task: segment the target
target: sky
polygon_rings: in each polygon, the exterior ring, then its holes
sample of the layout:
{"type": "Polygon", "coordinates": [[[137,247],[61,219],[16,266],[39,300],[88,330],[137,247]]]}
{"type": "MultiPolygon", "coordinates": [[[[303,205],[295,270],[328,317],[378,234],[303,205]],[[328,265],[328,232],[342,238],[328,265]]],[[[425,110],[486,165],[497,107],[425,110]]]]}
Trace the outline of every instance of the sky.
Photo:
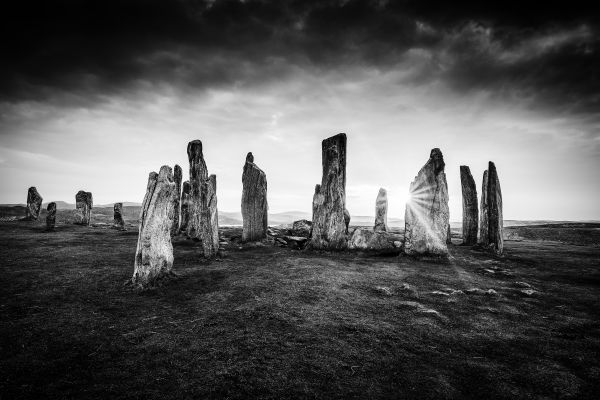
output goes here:
{"type": "Polygon", "coordinates": [[[217,175],[218,208],[224,211],[240,211],[241,177],[246,153],[252,150],[257,165],[267,173],[269,212],[310,211],[315,184],[321,181],[321,140],[340,132],[347,133],[347,207],[352,215],[373,215],[379,187],[388,189],[389,217],[403,217],[409,185],[428,158],[431,148],[441,148],[445,159],[452,221],[461,221],[462,211],[459,165],[469,165],[480,192],[482,176],[489,160],[495,162],[503,191],[504,219],[600,220],[600,22],[590,3],[577,0],[567,2],[501,1],[406,1],[328,0],[322,1],[184,0],[3,1],[0,19],[0,159],[1,203],[25,203],[28,186],[36,186],[45,201],[74,201],[77,190],[92,191],[96,205],[121,201],[142,202],[149,172],[179,163],[188,179],[187,142],[200,138],[209,173],[217,175]]]}

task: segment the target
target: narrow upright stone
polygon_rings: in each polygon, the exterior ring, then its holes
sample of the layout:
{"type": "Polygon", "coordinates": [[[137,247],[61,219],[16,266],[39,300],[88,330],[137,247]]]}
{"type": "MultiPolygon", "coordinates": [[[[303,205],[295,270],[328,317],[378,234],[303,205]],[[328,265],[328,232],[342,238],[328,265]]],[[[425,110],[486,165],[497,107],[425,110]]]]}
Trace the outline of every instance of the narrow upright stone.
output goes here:
{"type": "Polygon", "coordinates": [[[255,164],[253,154],[248,152],[243,170],[242,179],[243,186],[241,208],[243,223],[242,241],[247,242],[261,240],[267,237],[268,221],[267,182],[265,173],[255,164]]]}
{"type": "Polygon", "coordinates": [[[407,255],[425,255],[448,256],[448,250],[447,245],[449,222],[448,192],[446,178],[444,170],[445,165],[442,152],[436,148],[431,151],[429,160],[421,169],[410,186],[411,200],[406,204],[405,223],[405,237],[404,250],[407,255]]]}
{"type": "Polygon", "coordinates": [[[388,205],[387,192],[384,188],[380,188],[378,194],[376,201],[375,214],[375,218],[374,231],[378,231],[385,232],[388,230],[387,221],[387,213],[388,205]]]}
{"type": "Polygon", "coordinates": [[[187,233],[190,218],[191,200],[190,192],[191,188],[189,181],[185,181],[182,186],[181,201],[181,217],[180,215],[181,221],[179,231],[183,233],[187,233]]]}
{"type": "Polygon", "coordinates": [[[321,184],[316,186],[313,201],[313,219],[312,232],[309,244],[311,248],[320,249],[332,249],[336,250],[348,248],[348,225],[351,217],[345,207],[346,161],[346,145],[347,139],[344,132],[322,141],[322,179],[321,184]]]}
{"type": "Polygon", "coordinates": [[[28,190],[27,199],[27,203],[25,220],[37,220],[40,212],[43,199],[35,187],[30,187],[28,190]]]}
{"type": "Polygon", "coordinates": [[[173,178],[176,186],[176,193],[177,195],[173,205],[174,205],[174,211],[173,226],[171,230],[171,235],[172,237],[178,234],[179,230],[180,222],[180,199],[182,180],[182,170],[179,165],[175,165],[174,168],[173,178]]]}
{"type": "Polygon", "coordinates": [[[56,204],[55,202],[49,202],[47,206],[46,226],[46,230],[48,231],[52,231],[55,229],[56,211],[57,211],[56,204]]]}
{"type": "Polygon", "coordinates": [[[75,195],[76,203],[76,211],[75,215],[76,219],[75,223],[77,224],[89,226],[90,225],[91,219],[91,211],[93,207],[93,201],[91,192],[86,192],[81,190],[75,195]]]}
{"type": "Polygon", "coordinates": [[[216,190],[216,174],[209,177],[202,151],[202,142],[199,140],[194,140],[188,144],[187,150],[190,166],[190,193],[189,220],[187,229],[187,233],[190,238],[196,238],[201,240],[203,246],[205,258],[211,258],[215,256],[218,250],[219,244],[217,199],[216,190]]]}
{"type": "Polygon", "coordinates": [[[124,221],[122,215],[122,210],[123,204],[119,202],[114,204],[113,211],[114,209],[113,215],[114,219],[113,220],[113,227],[122,230],[126,229],[125,228],[124,221]]]}
{"type": "Polygon", "coordinates": [[[173,250],[170,233],[173,223],[173,203],[177,195],[171,168],[167,166],[162,166],[159,173],[154,172],[150,173],[146,193],[140,214],[140,222],[133,276],[131,280],[132,284],[143,288],[154,285],[159,279],[172,274],[173,256],[173,250]]]}
{"type": "Polygon", "coordinates": [[[494,163],[490,161],[488,165],[488,169],[484,174],[484,179],[482,191],[482,203],[480,233],[480,243],[483,247],[488,249],[499,255],[503,254],[503,225],[502,202],[502,195],[497,171],[494,163]]]}
{"type": "Polygon", "coordinates": [[[460,166],[460,172],[462,192],[462,211],[463,209],[462,226],[463,244],[468,245],[475,245],[477,242],[477,235],[479,215],[478,208],[477,189],[469,167],[467,166],[460,166]]]}

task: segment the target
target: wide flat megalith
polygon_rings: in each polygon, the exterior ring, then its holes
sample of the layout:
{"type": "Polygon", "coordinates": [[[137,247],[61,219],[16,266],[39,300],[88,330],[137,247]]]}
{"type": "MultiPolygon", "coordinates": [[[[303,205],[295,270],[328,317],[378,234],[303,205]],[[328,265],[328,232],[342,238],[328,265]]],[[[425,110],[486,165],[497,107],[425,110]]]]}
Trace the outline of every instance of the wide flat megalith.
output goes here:
{"type": "Polygon", "coordinates": [[[494,163],[490,161],[488,165],[488,169],[484,173],[482,189],[480,225],[480,234],[479,245],[499,255],[503,254],[503,230],[502,195],[497,171],[494,163]]]}
{"type": "Polygon", "coordinates": [[[349,213],[346,209],[345,197],[346,173],[346,145],[347,141],[346,134],[341,133],[322,141],[322,180],[320,185],[316,185],[313,201],[313,220],[312,231],[309,246],[315,249],[327,249],[338,250],[347,248],[348,236],[349,213]]]}
{"type": "Polygon", "coordinates": [[[477,193],[476,185],[470,170],[469,166],[460,166],[460,173],[462,192],[462,208],[463,212],[462,227],[463,244],[468,245],[475,245],[477,242],[477,236],[479,215],[477,193]]]}
{"type": "Polygon", "coordinates": [[[267,238],[268,220],[267,182],[265,173],[255,164],[253,154],[248,152],[243,170],[242,179],[243,189],[242,193],[241,210],[243,222],[242,241],[247,242],[261,240],[267,238]]]}
{"type": "Polygon", "coordinates": [[[190,199],[188,211],[189,213],[189,218],[187,226],[187,237],[199,239],[202,243],[205,258],[211,258],[215,256],[219,248],[218,223],[218,218],[216,188],[216,175],[209,176],[203,154],[202,142],[199,140],[195,140],[188,143],[187,152],[190,165],[190,199]]]}
{"type": "Polygon", "coordinates": [[[25,220],[37,220],[39,216],[42,204],[43,198],[38,192],[36,187],[30,187],[28,190],[27,199],[27,203],[25,220]]]}
{"type": "Polygon", "coordinates": [[[406,204],[405,221],[405,235],[404,252],[409,255],[425,255],[444,256],[448,255],[447,243],[449,222],[448,189],[444,170],[445,166],[442,153],[438,148],[431,150],[429,161],[421,169],[410,186],[410,201],[406,204]]]}
{"type": "Polygon", "coordinates": [[[176,187],[170,166],[162,166],[159,173],[153,172],[149,175],[146,194],[141,209],[139,231],[134,266],[134,272],[130,282],[135,286],[143,288],[154,285],[164,278],[172,275],[173,255],[173,249],[171,241],[171,231],[174,216],[173,205],[176,195],[176,187]]]}
{"type": "Polygon", "coordinates": [[[93,207],[93,200],[91,192],[87,192],[80,190],[75,197],[76,202],[75,223],[82,225],[90,225],[91,219],[91,211],[93,207]]]}

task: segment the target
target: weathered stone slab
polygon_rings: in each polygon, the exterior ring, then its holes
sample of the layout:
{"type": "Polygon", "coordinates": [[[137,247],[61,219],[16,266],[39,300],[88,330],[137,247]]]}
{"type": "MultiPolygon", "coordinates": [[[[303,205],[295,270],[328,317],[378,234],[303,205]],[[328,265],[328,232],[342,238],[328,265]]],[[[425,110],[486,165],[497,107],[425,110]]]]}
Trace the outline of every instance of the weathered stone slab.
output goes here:
{"type": "Polygon", "coordinates": [[[91,221],[92,214],[91,211],[93,207],[93,200],[91,192],[87,192],[80,190],[75,197],[76,202],[75,223],[77,224],[89,226],[91,221]]]}
{"type": "Polygon", "coordinates": [[[46,226],[46,230],[49,231],[53,231],[55,228],[56,213],[57,209],[56,204],[55,202],[49,202],[47,206],[46,226]]]}
{"type": "Polygon", "coordinates": [[[502,202],[502,195],[497,171],[494,163],[490,161],[488,165],[488,169],[484,174],[484,181],[482,187],[482,201],[480,231],[480,239],[479,244],[483,247],[499,255],[503,254],[503,225],[502,202]]]}
{"type": "Polygon", "coordinates": [[[255,164],[253,154],[248,152],[243,170],[242,179],[243,186],[241,208],[243,223],[242,241],[244,242],[261,240],[267,237],[268,221],[267,182],[265,173],[255,164]]]}
{"type": "Polygon", "coordinates": [[[182,170],[180,166],[176,164],[173,171],[173,176],[174,182],[176,186],[176,192],[177,196],[173,204],[174,209],[174,213],[173,224],[171,231],[171,235],[172,237],[178,234],[180,229],[180,197],[182,186],[182,170]]]}
{"type": "Polygon", "coordinates": [[[28,190],[27,199],[27,203],[25,220],[37,220],[39,216],[43,199],[38,192],[36,187],[30,187],[28,190]]]}
{"type": "Polygon", "coordinates": [[[375,231],[370,229],[356,228],[352,234],[348,242],[348,248],[354,250],[397,250],[394,245],[394,238],[385,231],[375,231]]]}
{"type": "Polygon", "coordinates": [[[327,249],[338,250],[347,248],[348,232],[348,225],[350,221],[350,215],[345,208],[346,160],[346,145],[347,139],[344,132],[322,141],[322,179],[321,184],[316,186],[313,201],[313,221],[311,237],[309,247],[316,249],[327,249]]]}
{"type": "Polygon", "coordinates": [[[463,212],[462,227],[463,244],[468,245],[475,245],[477,242],[477,234],[479,217],[477,193],[476,185],[469,167],[464,165],[460,167],[460,172],[462,192],[462,208],[463,212]]]}
{"type": "Polygon", "coordinates": [[[307,220],[302,219],[304,220],[298,220],[293,222],[291,230],[292,235],[295,236],[306,237],[306,238],[310,237],[310,233],[312,228],[312,222],[307,220]]]}
{"type": "Polygon", "coordinates": [[[179,229],[180,232],[187,233],[190,218],[191,202],[191,197],[190,193],[191,187],[189,181],[185,181],[182,186],[181,201],[181,213],[180,215],[181,221],[179,229]]]}
{"type": "Polygon", "coordinates": [[[155,284],[160,280],[172,274],[173,256],[173,249],[171,241],[171,230],[173,223],[173,204],[177,196],[176,187],[174,182],[171,168],[167,166],[162,166],[158,174],[154,172],[150,173],[146,193],[140,214],[140,225],[134,267],[134,272],[131,281],[134,285],[144,288],[155,284]]]}
{"type": "Polygon", "coordinates": [[[384,188],[380,188],[377,196],[375,210],[375,216],[374,231],[380,231],[385,232],[388,230],[387,221],[387,213],[388,205],[387,192],[384,188]]]}
{"type": "Polygon", "coordinates": [[[405,223],[405,235],[404,252],[409,255],[425,255],[444,256],[448,255],[447,243],[449,223],[448,190],[444,169],[445,165],[442,152],[436,148],[431,151],[429,160],[421,169],[410,186],[410,201],[406,204],[405,223]]]}
{"type": "Polygon", "coordinates": [[[125,226],[124,221],[122,215],[122,210],[123,204],[120,202],[116,203],[114,203],[113,212],[113,227],[121,230],[125,230],[125,226]]]}

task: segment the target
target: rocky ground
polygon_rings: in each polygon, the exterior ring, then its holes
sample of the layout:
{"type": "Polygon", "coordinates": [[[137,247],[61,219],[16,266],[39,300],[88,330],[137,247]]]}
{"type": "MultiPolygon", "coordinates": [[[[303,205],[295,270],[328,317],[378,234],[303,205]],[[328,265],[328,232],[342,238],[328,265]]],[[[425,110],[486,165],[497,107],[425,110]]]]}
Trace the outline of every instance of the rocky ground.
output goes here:
{"type": "Polygon", "coordinates": [[[501,258],[460,246],[456,231],[449,262],[418,259],[391,254],[352,251],[336,252],[302,250],[303,239],[288,227],[271,227],[269,238],[258,244],[241,244],[241,228],[222,228],[220,258],[211,262],[202,261],[199,243],[180,237],[174,241],[176,279],[156,289],[139,293],[122,285],[132,275],[137,233],[135,218],[129,215],[126,232],[109,228],[110,217],[98,217],[93,227],[72,226],[68,213],[58,211],[56,232],[45,232],[42,222],[0,221],[0,377],[0,399],[39,398],[345,398],[596,398],[600,384],[600,323],[598,303],[600,296],[600,247],[596,225],[514,228],[513,240],[506,240],[506,254],[501,258]]]}

